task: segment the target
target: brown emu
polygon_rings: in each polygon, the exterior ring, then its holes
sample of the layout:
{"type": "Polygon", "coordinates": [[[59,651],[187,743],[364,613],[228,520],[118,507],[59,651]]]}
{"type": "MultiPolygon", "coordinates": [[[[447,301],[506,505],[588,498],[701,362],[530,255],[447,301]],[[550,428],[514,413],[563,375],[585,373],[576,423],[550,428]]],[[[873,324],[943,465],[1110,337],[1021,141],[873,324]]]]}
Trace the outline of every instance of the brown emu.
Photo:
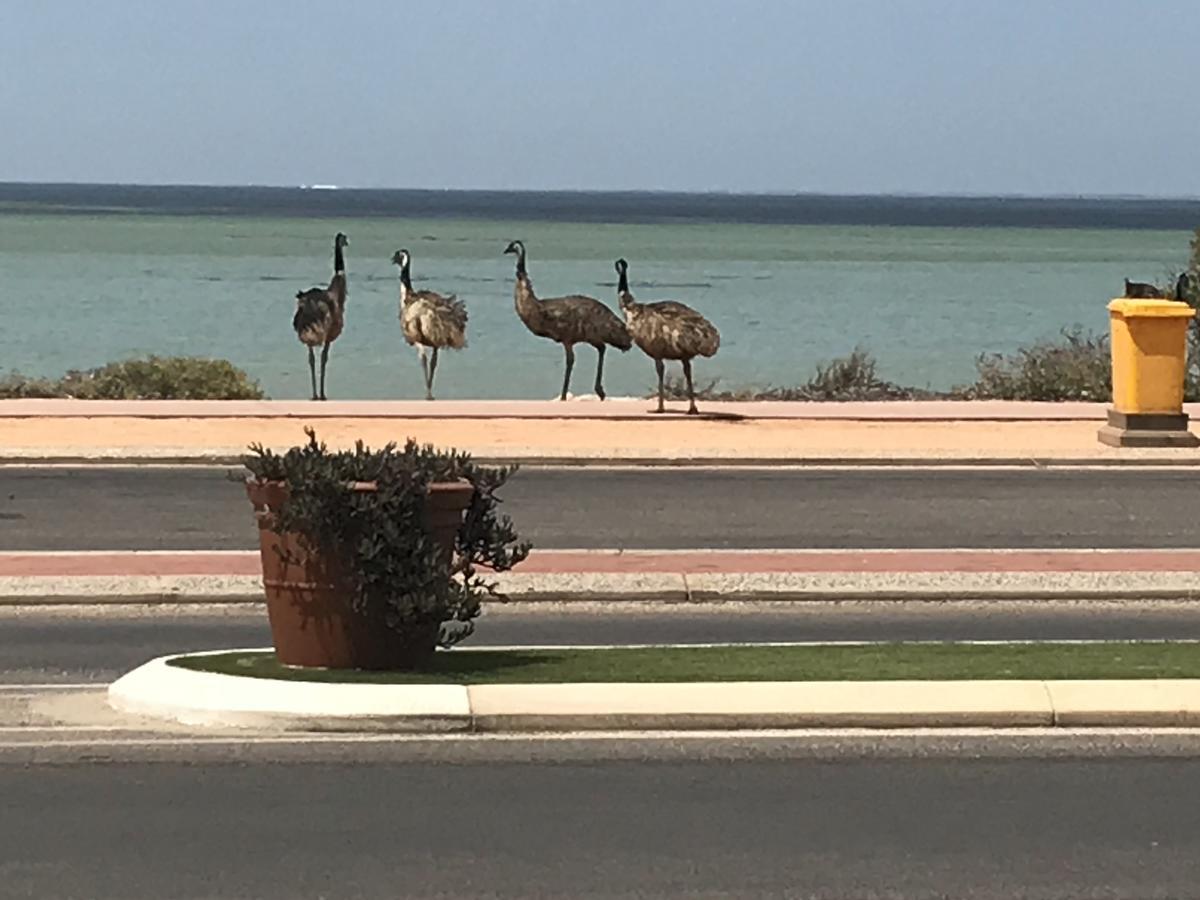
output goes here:
{"type": "Polygon", "coordinates": [[[437,365],[439,349],[464,349],[467,343],[465,333],[468,315],[465,305],[453,295],[445,296],[432,291],[415,291],[411,285],[410,269],[411,257],[408,251],[401,249],[394,254],[391,261],[400,268],[400,318],[402,333],[408,344],[417,347],[424,375],[427,400],[433,401],[432,386],[437,365]],[[432,351],[431,357],[427,357],[427,348],[432,351]]]}
{"type": "Polygon", "coordinates": [[[601,401],[606,397],[602,384],[604,357],[608,344],[626,352],[633,346],[630,334],[618,316],[602,302],[588,296],[576,295],[540,300],[536,295],[526,269],[526,252],[522,241],[512,241],[504,252],[517,254],[514,294],[516,312],[528,329],[536,335],[555,341],[564,347],[566,360],[564,377],[560,400],[566,400],[574,361],[574,344],[588,343],[598,351],[598,359],[594,389],[601,401]]]}
{"type": "Polygon", "coordinates": [[[308,347],[308,359],[312,384],[312,400],[326,400],[325,389],[325,377],[330,345],[343,332],[345,307],[347,292],[343,248],[349,245],[345,234],[339,232],[334,239],[334,274],[327,288],[316,287],[296,293],[297,308],[292,323],[299,340],[308,347]],[[319,393],[315,367],[314,350],[315,346],[322,346],[319,393]]]}
{"type": "Polygon", "coordinates": [[[720,342],[719,332],[710,322],[695,310],[679,302],[669,301],[638,303],[629,290],[627,275],[628,263],[623,259],[617,259],[614,266],[618,274],[618,300],[626,318],[628,331],[639,348],[654,360],[658,378],[658,413],[664,412],[664,360],[679,360],[682,364],[689,396],[689,414],[697,414],[691,361],[695,356],[712,357],[717,352],[720,342]]]}

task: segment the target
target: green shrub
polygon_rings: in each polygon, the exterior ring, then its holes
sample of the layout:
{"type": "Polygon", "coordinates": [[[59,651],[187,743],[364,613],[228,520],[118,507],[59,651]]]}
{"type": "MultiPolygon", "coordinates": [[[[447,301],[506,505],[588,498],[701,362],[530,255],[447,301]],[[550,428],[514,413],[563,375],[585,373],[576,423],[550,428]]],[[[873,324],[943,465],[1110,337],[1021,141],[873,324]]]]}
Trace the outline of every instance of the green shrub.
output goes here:
{"type": "MultiPolygon", "coordinates": [[[[792,387],[772,386],[734,390],[718,389],[719,379],[714,379],[696,387],[697,400],[716,401],[850,401],[924,399],[939,396],[936,392],[902,386],[879,377],[877,361],[871,353],[863,348],[857,346],[848,356],[835,358],[827,363],[819,363],[814,372],[804,384],[792,387]]],[[[687,400],[686,382],[681,378],[672,375],[664,383],[667,399],[687,400]]],[[[656,391],[648,396],[657,396],[656,391]]]]}
{"type": "Polygon", "coordinates": [[[44,399],[59,398],[67,396],[64,392],[61,379],[57,381],[43,378],[31,378],[14,372],[0,377],[0,399],[44,399]]]}
{"type": "Polygon", "coordinates": [[[1111,398],[1111,354],[1108,336],[1085,331],[1078,328],[1063,331],[1060,341],[1042,341],[1011,354],[983,353],[976,359],[977,377],[973,384],[955,389],[954,393],[965,399],[990,399],[1040,401],[1085,401],[1102,402],[1111,398]]]}
{"type": "Polygon", "coordinates": [[[815,373],[799,390],[800,396],[795,399],[824,400],[880,400],[913,399],[917,392],[911,388],[907,388],[880,378],[877,371],[877,360],[865,349],[857,346],[849,356],[836,358],[829,362],[818,364],[815,373]]]}
{"type": "Polygon", "coordinates": [[[101,367],[82,371],[73,370],[56,380],[26,377],[16,372],[0,379],[0,398],[70,398],[90,400],[104,399],[223,400],[264,399],[265,395],[258,384],[242,370],[225,360],[191,357],[150,357],[109,363],[101,367]]]}

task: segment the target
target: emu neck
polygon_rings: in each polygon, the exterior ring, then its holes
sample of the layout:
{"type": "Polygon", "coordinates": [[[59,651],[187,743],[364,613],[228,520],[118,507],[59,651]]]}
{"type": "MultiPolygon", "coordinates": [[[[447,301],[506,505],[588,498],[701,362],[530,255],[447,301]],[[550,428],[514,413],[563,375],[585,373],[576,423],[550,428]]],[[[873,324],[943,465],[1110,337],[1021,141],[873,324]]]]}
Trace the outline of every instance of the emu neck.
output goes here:
{"type": "Polygon", "coordinates": [[[541,307],[530,280],[527,274],[519,268],[514,288],[514,303],[517,314],[528,327],[532,328],[541,318],[541,307]]]}
{"type": "Polygon", "coordinates": [[[343,308],[345,304],[347,295],[346,286],[346,280],[344,272],[339,271],[335,273],[329,285],[328,292],[335,300],[339,309],[343,308]]]}
{"type": "Polygon", "coordinates": [[[335,243],[334,262],[334,271],[335,275],[344,275],[345,271],[345,266],[343,254],[343,250],[340,244],[335,243]]]}
{"type": "Polygon", "coordinates": [[[628,311],[634,311],[638,309],[638,305],[634,297],[629,290],[627,276],[625,271],[619,272],[618,295],[618,301],[621,308],[628,311]]]}
{"type": "Polygon", "coordinates": [[[624,309],[633,309],[636,305],[635,300],[629,289],[628,281],[626,272],[622,270],[618,272],[619,278],[617,290],[619,305],[624,309]]]}
{"type": "Polygon", "coordinates": [[[413,291],[411,281],[409,264],[406,264],[401,267],[400,273],[401,293],[402,302],[408,302],[409,298],[413,291]]]}

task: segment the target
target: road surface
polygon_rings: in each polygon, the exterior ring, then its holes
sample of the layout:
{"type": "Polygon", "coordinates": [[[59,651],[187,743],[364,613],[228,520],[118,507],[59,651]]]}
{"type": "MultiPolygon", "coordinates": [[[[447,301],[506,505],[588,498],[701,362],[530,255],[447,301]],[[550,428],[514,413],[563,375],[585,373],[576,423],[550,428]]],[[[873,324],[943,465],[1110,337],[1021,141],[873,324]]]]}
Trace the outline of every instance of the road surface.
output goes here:
{"type": "MultiPolygon", "coordinates": [[[[1084,548],[1200,547],[1197,474],[1190,470],[1065,470],[1031,469],[897,469],[781,470],[691,469],[524,469],[501,495],[522,533],[544,548],[1084,548]]],[[[227,479],[232,469],[200,468],[4,467],[0,469],[0,550],[249,549],[257,546],[252,517],[240,485],[227,479]]]]}
{"type": "Polygon", "coordinates": [[[770,897],[994,900],[1117,897],[1147,899],[1197,897],[1200,874],[1199,762],[1188,760],[842,760],[789,760],[556,763],[551,749],[541,762],[367,764],[314,754],[308,765],[158,763],[24,768],[1,765],[0,896],[139,900],[204,897],[292,898],[669,898],[770,897]]]}
{"type": "MultiPolygon", "coordinates": [[[[471,643],[480,645],[682,643],[836,640],[875,641],[911,640],[1200,639],[1200,603],[1148,602],[1130,603],[990,602],[976,603],[896,603],[728,604],[705,606],[670,604],[625,608],[590,604],[581,607],[501,606],[485,614],[471,643]]],[[[270,637],[263,608],[244,606],[215,609],[156,607],[130,608],[0,609],[0,683],[106,683],[154,656],[191,650],[270,646],[270,637]]]]}

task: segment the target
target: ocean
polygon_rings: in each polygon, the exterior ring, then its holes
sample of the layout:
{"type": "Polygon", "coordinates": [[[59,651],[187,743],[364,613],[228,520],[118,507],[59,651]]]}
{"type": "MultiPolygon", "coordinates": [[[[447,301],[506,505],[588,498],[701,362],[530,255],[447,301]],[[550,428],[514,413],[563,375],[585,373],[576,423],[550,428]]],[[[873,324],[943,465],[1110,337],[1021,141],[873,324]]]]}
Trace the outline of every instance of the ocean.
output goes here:
{"type": "MultiPolygon", "coordinates": [[[[411,251],[414,286],[460,295],[470,310],[467,350],[443,354],[435,387],[439,398],[548,398],[557,396],[564,361],[561,348],[528,332],[512,310],[513,258],[501,252],[514,237],[527,243],[529,272],[541,297],[584,292],[616,306],[614,259],[629,259],[631,288],[640,300],[677,299],[703,311],[722,332],[719,355],[696,363],[697,381],[740,387],[802,383],[818,363],[864,346],[878,358],[884,378],[919,387],[944,388],[971,380],[978,353],[1010,351],[1073,326],[1104,330],[1107,301],[1121,292],[1123,279],[1160,280],[1186,263],[1192,228],[1200,225],[1200,200],[767,196],[563,192],[536,193],[0,184],[1,369],[46,376],[145,353],[225,357],[246,370],[276,399],[308,396],[307,355],[290,328],[296,291],[329,281],[333,233],[348,233],[347,329],[331,350],[327,391],[332,399],[422,397],[421,367],[399,330],[397,272],[388,260],[397,248],[411,251]]],[[[637,350],[608,355],[605,382],[612,396],[646,393],[654,383],[654,365],[637,350]]],[[[579,347],[573,387],[577,395],[590,392],[596,354],[579,347]]]]}

